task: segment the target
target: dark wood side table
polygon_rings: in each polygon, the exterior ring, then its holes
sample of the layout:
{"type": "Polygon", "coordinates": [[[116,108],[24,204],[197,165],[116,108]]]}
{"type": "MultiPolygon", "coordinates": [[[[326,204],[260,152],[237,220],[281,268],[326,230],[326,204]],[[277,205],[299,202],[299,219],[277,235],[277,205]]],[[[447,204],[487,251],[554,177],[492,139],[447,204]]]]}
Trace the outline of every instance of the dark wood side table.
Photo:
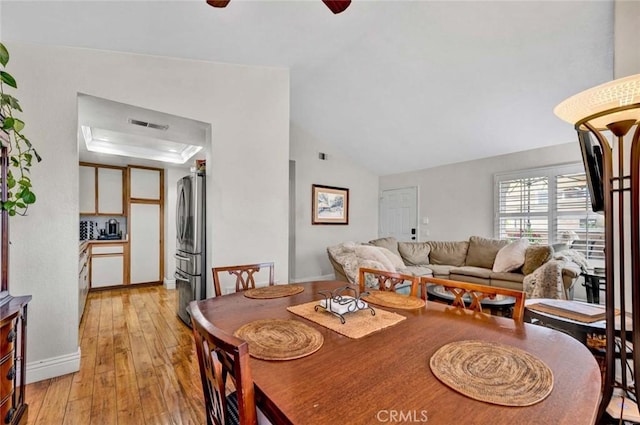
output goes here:
{"type": "Polygon", "coordinates": [[[590,271],[581,273],[585,281],[582,285],[586,288],[587,302],[591,303],[600,304],[600,297],[599,295],[601,290],[604,291],[605,279],[605,273],[603,272],[592,270],[588,270],[590,271]]]}
{"type": "Polygon", "coordinates": [[[0,307],[0,386],[2,397],[0,401],[0,424],[17,425],[27,410],[25,399],[26,367],[26,347],[27,305],[32,298],[31,296],[12,297],[0,307]],[[18,374],[20,378],[18,383],[18,374]]]}
{"type": "MultiPolygon", "coordinates": [[[[588,342],[595,336],[605,334],[606,324],[606,320],[602,320],[589,323],[582,322],[553,314],[539,311],[528,308],[532,304],[554,300],[540,299],[535,298],[525,300],[524,322],[538,324],[547,327],[552,328],[570,335],[585,345],[589,346],[588,342]]],[[[630,333],[633,325],[631,316],[629,312],[626,317],[625,323],[626,331],[630,333]]],[[[620,331],[621,315],[615,315],[615,327],[616,331],[620,331]]],[[[601,306],[603,310],[605,306],[601,306]]]]}

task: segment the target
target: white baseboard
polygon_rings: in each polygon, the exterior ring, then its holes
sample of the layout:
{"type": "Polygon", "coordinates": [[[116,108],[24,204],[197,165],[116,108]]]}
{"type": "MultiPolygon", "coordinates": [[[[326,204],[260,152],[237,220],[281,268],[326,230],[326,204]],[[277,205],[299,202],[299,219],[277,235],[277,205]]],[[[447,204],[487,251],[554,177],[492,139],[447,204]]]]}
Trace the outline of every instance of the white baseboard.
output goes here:
{"type": "Polygon", "coordinates": [[[310,276],[302,278],[291,279],[291,283],[296,283],[313,281],[334,280],[335,280],[335,277],[333,273],[329,274],[320,276],[310,276]]]}
{"type": "Polygon", "coordinates": [[[176,280],[174,279],[169,279],[165,278],[163,282],[164,287],[168,290],[174,290],[176,287],[176,280]]]}
{"type": "Polygon", "coordinates": [[[76,352],[29,363],[26,364],[26,382],[27,384],[71,373],[76,372],[80,369],[80,364],[81,354],[79,346],[76,352]]]}

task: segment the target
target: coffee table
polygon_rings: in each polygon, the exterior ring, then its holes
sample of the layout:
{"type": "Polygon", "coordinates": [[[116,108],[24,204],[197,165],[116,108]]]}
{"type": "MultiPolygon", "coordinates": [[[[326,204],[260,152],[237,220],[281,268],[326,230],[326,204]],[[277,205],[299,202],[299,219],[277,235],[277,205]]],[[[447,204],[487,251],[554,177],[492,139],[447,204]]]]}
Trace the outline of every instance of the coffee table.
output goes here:
{"type": "MultiPolygon", "coordinates": [[[[484,298],[479,302],[483,308],[490,310],[491,314],[498,314],[503,316],[510,317],[516,300],[514,297],[502,295],[497,295],[492,299],[488,298],[484,298]]],[[[455,296],[441,285],[427,285],[427,299],[433,301],[438,301],[450,304],[455,300],[455,296]]],[[[463,299],[467,305],[471,303],[471,298],[469,294],[464,294],[463,299]]]]}

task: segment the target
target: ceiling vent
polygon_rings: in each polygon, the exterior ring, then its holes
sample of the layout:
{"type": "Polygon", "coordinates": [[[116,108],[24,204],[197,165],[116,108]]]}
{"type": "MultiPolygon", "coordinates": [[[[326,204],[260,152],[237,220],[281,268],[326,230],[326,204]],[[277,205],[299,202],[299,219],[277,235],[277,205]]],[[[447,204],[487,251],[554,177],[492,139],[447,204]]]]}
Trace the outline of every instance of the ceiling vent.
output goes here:
{"type": "Polygon", "coordinates": [[[130,118],[129,120],[128,120],[130,124],[160,130],[166,131],[169,127],[169,125],[164,125],[152,123],[147,122],[130,118]]]}

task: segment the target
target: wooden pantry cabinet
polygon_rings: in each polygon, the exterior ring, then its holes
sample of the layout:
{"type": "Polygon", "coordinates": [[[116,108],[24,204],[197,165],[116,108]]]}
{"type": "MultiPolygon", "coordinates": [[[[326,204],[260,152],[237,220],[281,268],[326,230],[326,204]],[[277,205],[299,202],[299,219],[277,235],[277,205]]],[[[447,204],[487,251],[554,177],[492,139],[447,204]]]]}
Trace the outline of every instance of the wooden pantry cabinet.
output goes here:
{"type": "Polygon", "coordinates": [[[126,195],[125,190],[126,168],[96,164],[86,163],[80,163],[79,172],[79,199],[80,214],[85,215],[125,215],[126,195]]]}
{"type": "MultiPolygon", "coordinates": [[[[117,215],[116,210],[124,209],[121,213],[126,219],[127,227],[123,240],[111,240],[89,241],[89,274],[90,288],[94,289],[141,283],[161,283],[164,277],[164,169],[131,165],[125,168],[80,162],[80,215],[117,215]]],[[[79,287],[82,292],[82,266],[80,266],[79,287]]],[[[80,306],[81,313],[84,306],[80,306]]]]}
{"type": "Polygon", "coordinates": [[[164,170],[155,168],[145,167],[129,166],[128,170],[129,182],[128,192],[129,196],[128,204],[129,208],[128,219],[130,242],[130,283],[135,284],[140,283],[161,282],[164,277],[164,170]]]}

